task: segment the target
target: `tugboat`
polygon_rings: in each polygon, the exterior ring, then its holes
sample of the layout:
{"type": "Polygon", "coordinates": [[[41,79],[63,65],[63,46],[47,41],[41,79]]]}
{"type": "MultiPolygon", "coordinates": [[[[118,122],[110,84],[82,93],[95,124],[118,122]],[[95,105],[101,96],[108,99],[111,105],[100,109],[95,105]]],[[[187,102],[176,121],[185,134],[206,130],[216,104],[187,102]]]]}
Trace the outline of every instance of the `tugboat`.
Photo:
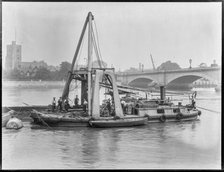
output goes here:
{"type": "Polygon", "coordinates": [[[33,120],[35,124],[45,125],[49,127],[73,127],[80,126],[103,127],[122,127],[131,126],[144,125],[148,122],[148,117],[138,115],[124,116],[122,109],[114,72],[114,68],[103,68],[100,59],[99,54],[97,51],[97,45],[95,41],[94,33],[92,27],[93,14],[89,12],[84,25],[76,50],[68,76],[65,85],[62,96],[62,102],[68,99],[70,90],[70,85],[73,80],[81,81],[81,109],[74,108],[70,108],[65,112],[52,112],[51,110],[45,111],[38,111],[34,109],[32,110],[30,115],[33,120]],[[88,33],[88,68],[81,68],[78,70],[74,70],[74,66],[76,61],[86,28],[88,23],[89,28],[88,33]],[[111,98],[112,102],[111,106],[113,107],[114,111],[109,113],[109,116],[103,117],[99,99],[99,91],[101,87],[109,87],[114,91],[111,98]],[[96,53],[97,59],[99,63],[99,68],[94,68],[91,66],[92,62],[92,52],[93,46],[96,53]],[[86,111],[86,100],[88,104],[86,111]]]}
{"type": "Polygon", "coordinates": [[[140,100],[136,101],[132,107],[132,114],[142,116],[148,117],[148,121],[149,123],[160,122],[162,123],[176,121],[174,122],[183,121],[187,121],[194,120],[198,119],[201,114],[201,111],[196,108],[195,104],[196,92],[192,93],[191,99],[192,103],[184,106],[180,101],[178,105],[174,105],[171,101],[166,99],[165,96],[165,88],[164,86],[160,86],[160,99],[140,100]]]}

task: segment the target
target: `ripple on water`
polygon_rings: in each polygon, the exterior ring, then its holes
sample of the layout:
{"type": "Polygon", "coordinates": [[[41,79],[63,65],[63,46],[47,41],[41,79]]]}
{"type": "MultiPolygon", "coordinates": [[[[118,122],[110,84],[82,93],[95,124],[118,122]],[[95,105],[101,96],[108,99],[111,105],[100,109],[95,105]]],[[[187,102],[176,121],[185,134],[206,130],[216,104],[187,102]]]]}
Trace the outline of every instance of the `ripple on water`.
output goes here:
{"type": "MultiPolygon", "coordinates": [[[[69,129],[56,128],[53,130],[46,128],[35,127],[28,122],[24,122],[24,127],[19,130],[7,130],[2,127],[2,157],[3,169],[7,168],[14,169],[59,169],[87,169],[94,169],[107,168],[111,169],[128,168],[145,168],[149,169],[172,168],[182,168],[186,169],[199,168],[205,169],[221,167],[221,114],[216,114],[203,110],[199,121],[160,123],[154,123],[143,126],[122,128],[108,128],[104,129],[94,128],[80,127],[69,129]]],[[[221,101],[213,100],[198,100],[197,105],[216,110],[221,110],[221,101]]],[[[210,93],[202,95],[198,92],[198,97],[211,96],[210,93]]],[[[25,97],[18,97],[22,99],[25,97]]]]}

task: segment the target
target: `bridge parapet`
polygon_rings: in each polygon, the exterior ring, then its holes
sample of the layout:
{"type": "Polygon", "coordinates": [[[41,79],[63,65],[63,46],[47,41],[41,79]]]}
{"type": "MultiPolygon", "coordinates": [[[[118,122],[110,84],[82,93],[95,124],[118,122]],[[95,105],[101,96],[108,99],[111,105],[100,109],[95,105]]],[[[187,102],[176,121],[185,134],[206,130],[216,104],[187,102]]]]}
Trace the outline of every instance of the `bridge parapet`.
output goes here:
{"type": "Polygon", "coordinates": [[[199,78],[205,78],[217,83],[220,83],[221,81],[221,67],[198,67],[194,68],[187,68],[171,70],[150,71],[144,72],[134,72],[117,73],[116,75],[117,81],[121,82],[122,84],[127,85],[132,81],[141,78],[145,78],[153,81],[159,84],[160,85],[166,85],[178,78],[186,76],[196,76],[199,78]]]}
{"type": "Polygon", "coordinates": [[[221,67],[197,67],[193,68],[184,68],[180,69],[168,70],[160,70],[148,71],[144,71],[128,72],[120,72],[116,74],[117,76],[130,75],[137,75],[152,74],[158,74],[166,72],[167,73],[183,72],[188,72],[192,71],[190,72],[201,71],[215,71],[213,70],[221,71],[221,67]]]}

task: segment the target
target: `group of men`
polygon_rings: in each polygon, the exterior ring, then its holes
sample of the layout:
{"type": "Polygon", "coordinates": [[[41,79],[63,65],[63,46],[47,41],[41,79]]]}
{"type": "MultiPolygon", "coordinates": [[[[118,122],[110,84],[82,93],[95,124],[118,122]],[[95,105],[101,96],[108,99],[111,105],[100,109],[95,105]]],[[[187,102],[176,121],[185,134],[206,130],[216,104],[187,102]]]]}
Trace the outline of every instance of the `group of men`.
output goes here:
{"type": "MultiPolygon", "coordinates": [[[[56,99],[57,98],[53,97],[52,104],[52,112],[54,112],[56,110],[63,111],[64,108],[65,111],[69,111],[67,110],[72,107],[70,106],[69,102],[69,98],[68,97],[66,98],[65,99],[63,103],[62,97],[59,98],[57,102],[57,106],[56,103],[56,99]]],[[[79,99],[77,94],[74,100],[74,107],[79,107],[79,99]]],[[[84,98],[83,107],[84,112],[86,112],[87,104],[88,104],[86,100],[84,98]]]]}
{"type": "MultiPolygon", "coordinates": [[[[106,107],[109,113],[109,115],[115,115],[113,114],[114,110],[113,108],[114,104],[112,100],[112,103],[110,97],[106,102],[106,107]]],[[[121,100],[121,104],[123,112],[124,113],[126,113],[127,109],[127,105],[125,101],[123,99],[121,100]]]]}
{"type": "Polygon", "coordinates": [[[57,102],[58,103],[56,107],[56,99],[57,98],[53,97],[52,104],[52,112],[54,112],[56,110],[63,111],[63,105],[64,107],[64,108],[67,112],[69,107],[70,107],[69,102],[67,97],[64,101],[64,104],[61,96],[60,98],[59,98],[57,102]]]}

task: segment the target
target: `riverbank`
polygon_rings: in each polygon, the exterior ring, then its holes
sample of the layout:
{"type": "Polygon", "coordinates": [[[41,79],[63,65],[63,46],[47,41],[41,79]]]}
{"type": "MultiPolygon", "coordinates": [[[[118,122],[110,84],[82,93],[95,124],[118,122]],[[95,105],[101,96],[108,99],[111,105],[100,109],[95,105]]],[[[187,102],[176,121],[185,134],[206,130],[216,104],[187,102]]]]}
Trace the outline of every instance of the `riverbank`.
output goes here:
{"type": "Polygon", "coordinates": [[[2,83],[2,87],[3,89],[12,88],[63,88],[65,84],[65,81],[34,81],[30,80],[32,81],[3,81],[2,83]]]}

